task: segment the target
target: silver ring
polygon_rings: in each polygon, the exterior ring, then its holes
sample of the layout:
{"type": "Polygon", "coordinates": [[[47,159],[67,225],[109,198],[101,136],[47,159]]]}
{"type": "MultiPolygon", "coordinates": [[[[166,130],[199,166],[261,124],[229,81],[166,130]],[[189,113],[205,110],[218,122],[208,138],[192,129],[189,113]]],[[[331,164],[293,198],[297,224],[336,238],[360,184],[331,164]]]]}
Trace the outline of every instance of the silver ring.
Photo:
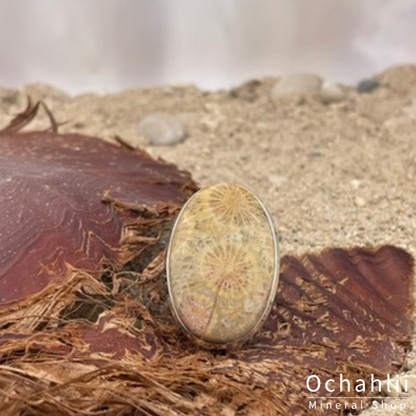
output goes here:
{"type": "Polygon", "coordinates": [[[268,316],[276,295],[279,276],[280,259],[275,228],[270,214],[260,199],[243,185],[223,183],[202,189],[193,195],[182,208],[175,222],[170,239],[167,256],[167,283],[172,313],[186,335],[205,347],[212,348],[235,348],[254,335],[268,316]]]}

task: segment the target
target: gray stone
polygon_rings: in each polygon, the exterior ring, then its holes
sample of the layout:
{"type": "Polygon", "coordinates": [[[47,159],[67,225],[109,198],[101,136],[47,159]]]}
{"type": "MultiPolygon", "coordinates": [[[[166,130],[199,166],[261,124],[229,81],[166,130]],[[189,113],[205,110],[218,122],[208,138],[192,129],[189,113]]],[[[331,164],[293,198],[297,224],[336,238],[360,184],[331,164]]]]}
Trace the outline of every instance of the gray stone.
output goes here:
{"type": "Polygon", "coordinates": [[[345,99],[346,95],[344,91],[341,87],[336,84],[335,84],[328,82],[324,82],[319,93],[320,98],[323,103],[325,104],[329,104],[339,102],[345,99]]]}
{"type": "Polygon", "coordinates": [[[275,85],[272,89],[271,94],[272,99],[279,99],[279,98],[291,95],[303,95],[319,91],[322,83],[322,78],[314,74],[310,74],[296,73],[281,78],[275,85]]]}
{"type": "Polygon", "coordinates": [[[186,130],[182,122],[178,118],[166,113],[155,113],[147,116],[139,123],[139,132],[147,141],[150,145],[172,145],[183,141],[186,137],[186,130]]]}
{"type": "Polygon", "coordinates": [[[365,79],[359,82],[357,86],[357,91],[360,93],[370,93],[377,89],[381,86],[380,82],[376,79],[372,78],[368,79],[365,79]]]}
{"type": "Polygon", "coordinates": [[[21,98],[21,93],[17,90],[5,89],[1,89],[0,92],[0,98],[1,102],[8,106],[17,105],[22,97],[21,98]]]}

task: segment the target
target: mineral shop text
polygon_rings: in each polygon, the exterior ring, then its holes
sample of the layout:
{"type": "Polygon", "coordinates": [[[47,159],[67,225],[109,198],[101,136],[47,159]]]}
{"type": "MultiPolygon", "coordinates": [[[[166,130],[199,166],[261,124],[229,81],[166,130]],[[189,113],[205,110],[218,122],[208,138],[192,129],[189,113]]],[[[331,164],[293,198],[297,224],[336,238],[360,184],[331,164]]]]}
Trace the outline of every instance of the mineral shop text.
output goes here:
{"type": "Polygon", "coordinates": [[[339,378],[326,380],[322,383],[320,377],[316,375],[309,376],[306,381],[306,387],[311,394],[308,398],[309,402],[309,409],[315,409],[328,410],[332,409],[343,410],[362,410],[368,407],[368,399],[373,399],[371,402],[371,408],[381,410],[388,409],[396,409],[402,411],[406,410],[406,403],[390,400],[387,402],[383,399],[396,399],[401,400],[406,398],[408,390],[407,379],[407,375],[404,376],[404,382],[399,383],[399,374],[392,378],[389,374],[384,382],[372,375],[370,380],[359,379],[352,383],[349,379],[345,378],[340,374],[339,378]],[[322,393],[322,389],[329,393],[337,393],[330,395],[326,395],[322,393]],[[359,397],[356,393],[360,393],[359,397]]]}

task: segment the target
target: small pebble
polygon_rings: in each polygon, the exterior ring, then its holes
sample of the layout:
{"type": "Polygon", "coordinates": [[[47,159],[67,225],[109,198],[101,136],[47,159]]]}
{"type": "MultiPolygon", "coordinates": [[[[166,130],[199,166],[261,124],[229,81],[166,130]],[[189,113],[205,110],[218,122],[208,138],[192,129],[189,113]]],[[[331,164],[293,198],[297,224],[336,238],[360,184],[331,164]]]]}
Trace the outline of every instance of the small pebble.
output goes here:
{"type": "Polygon", "coordinates": [[[360,93],[370,93],[377,89],[381,86],[380,82],[376,79],[372,78],[368,79],[365,79],[359,82],[357,86],[357,91],[360,93]]]}
{"type": "Polygon", "coordinates": [[[262,85],[260,81],[256,80],[252,80],[230,90],[230,96],[233,98],[240,99],[244,101],[253,102],[259,97],[259,90],[262,85]]]}
{"type": "Polygon", "coordinates": [[[319,91],[322,84],[322,78],[316,75],[312,74],[306,74],[299,73],[295,74],[292,74],[281,78],[274,86],[271,91],[271,95],[272,99],[278,99],[290,95],[302,95],[319,91]]]}
{"type": "Polygon", "coordinates": [[[142,136],[144,136],[148,143],[152,145],[172,145],[183,141],[186,137],[186,130],[181,120],[169,114],[161,113],[155,113],[145,117],[139,124],[139,131],[142,136]]]}
{"type": "Polygon", "coordinates": [[[364,207],[366,203],[364,199],[360,197],[356,197],[355,199],[355,203],[357,207],[364,207]]]}
{"type": "Polygon", "coordinates": [[[285,176],[280,175],[276,174],[270,174],[268,177],[269,182],[277,188],[280,188],[283,184],[287,182],[288,178],[285,176]]]}
{"type": "Polygon", "coordinates": [[[359,189],[360,185],[361,185],[361,181],[357,179],[354,179],[350,181],[350,186],[355,190],[359,189]]]}
{"type": "Polygon", "coordinates": [[[16,90],[8,90],[4,89],[6,90],[0,90],[0,101],[6,105],[14,105],[18,104],[21,97],[20,91],[16,90]]]}
{"type": "Polygon", "coordinates": [[[339,102],[345,99],[345,92],[339,85],[328,82],[324,82],[322,85],[319,95],[321,100],[324,104],[329,104],[339,102]]]}

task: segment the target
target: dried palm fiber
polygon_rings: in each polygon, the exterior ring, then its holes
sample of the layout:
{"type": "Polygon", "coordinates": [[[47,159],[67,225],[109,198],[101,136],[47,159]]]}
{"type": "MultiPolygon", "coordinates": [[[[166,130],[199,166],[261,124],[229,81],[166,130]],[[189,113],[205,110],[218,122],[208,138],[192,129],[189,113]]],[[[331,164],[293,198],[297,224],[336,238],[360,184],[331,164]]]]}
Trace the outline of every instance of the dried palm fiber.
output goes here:
{"type": "MultiPolygon", "coordinates": [[[[308,408],[306,377],[316,373],[322,381],[342,375],[352,381],[363,378],[368,381],[371,373],[381,378],[400,369],[411,346],[413,301],[413,259],[404,250],[390,246],[375,248],[329,249],[321,253],[283,257],[278,294],[268,320],[255,338],[236,351],[218,352],[201,349],[186,338],[174,322],[168,306],[164,270],[166,243],[173,220],[179,209],[196,188],[189,175],[161,161],[155,161],[146,154],[78,135],[59,135],[54,119],[50,131],[23,133],[19,130],[37,115],[38,104],[15,119],[0,135],[0,415],[9,415],[296,415],[313,414],[308,408]]],[[[314,395],[329,395],[322,389],[314,395]]],[[[358,398],[367,394],[350,392],[358,398]]]]}

